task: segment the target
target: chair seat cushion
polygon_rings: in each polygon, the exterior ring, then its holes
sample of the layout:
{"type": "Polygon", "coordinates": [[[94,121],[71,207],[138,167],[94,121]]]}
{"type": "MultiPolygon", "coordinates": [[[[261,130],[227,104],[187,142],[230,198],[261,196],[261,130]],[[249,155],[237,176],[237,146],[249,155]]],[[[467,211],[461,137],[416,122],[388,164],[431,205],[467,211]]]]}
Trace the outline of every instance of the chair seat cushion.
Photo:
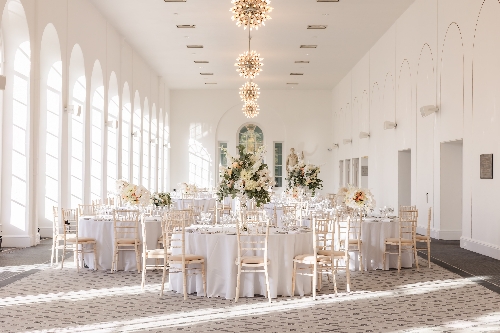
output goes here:
{"type": "MultiPolygon", "coordinates": [[[[386,238],[385,241],[385,243],[390,243],[399,244],[399,238],[386,238]]],[[[401,239],[401,243],[406,244],[411,244],[413,241],[410,239],[401,239]]]]}
{"type": "Polygon", "coordinates": [[[140,241],[133,238],[120,238],[115,240],[118,244],[135,244],[137,240],[137,243],[140,243],[140,241]]]}
{"type": "MultiPolygon", "coordinates": [[[[294,261],[307,264],[314,264],[314,254],[302,254],[304,255],[299,255],[295,256],[294,261]]],[[[330,261],[331,261],[330,257],[329,256],[321,255],[318,252],[317,258],[316,256],[317,262],[330,261]]]]}
{"type": "MultiPolygon", "coordinates": [[[[329,250],[318,250],[318,255],[325,256],[325,257],[329,257],[331,255],[331,251],[329,250]]],[[[333,251],[333,253],[334,257],[338,257],[345,256],[345,252],[343,251],[333,251]]]]}
{"type": "MultiPolygon", "coordinates": [[[[187,254],[185,256],[185,261],[197,261],[204,260],[204,258],[203,256],[187,254]]],[[[182,255],[172,255],[168,257],[168,260],[171,262],[182,262],[182,255]]]]}
{"type": "MultiPolygon", "coordinates": [[[[93,238],[85,237],[79,237],[78,239],[78,243],[95,242],[97,241],[93,238]]],[[[73,234],[73,237],[66,237],[66,242],[69,243],[76,243],[76,236],[75,238],[73,234]]]]}
{"type": "MultiPolygon", "coordinates": [[[[245,257],[241,257],[241,263],[246,264],[264,264],[264,257],[254,256],[243,256],[245,257]]],[[[235,264],[238,265],[238,258],[236,258],[235,264]]],[[[269,263],[270,262],[268,258],[268,265],[269,263]]]]}
{"type": "Polygon", "coordinates": [[[430,237],[421,235],[416,235],[416,237],[417,241],[421,240],[423,241],[427,241],[429,239],[430,242],[430,237]]]}

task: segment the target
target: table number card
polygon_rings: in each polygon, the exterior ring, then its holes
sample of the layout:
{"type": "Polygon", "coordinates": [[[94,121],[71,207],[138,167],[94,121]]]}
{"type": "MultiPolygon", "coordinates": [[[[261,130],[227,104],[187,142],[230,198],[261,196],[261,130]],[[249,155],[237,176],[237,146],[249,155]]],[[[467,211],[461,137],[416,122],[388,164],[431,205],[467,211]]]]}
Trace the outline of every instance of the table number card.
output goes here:
{"type": "Polygon", "coordinates": [[[493,154],[481,154],[480,157],[480,179],[493,179],[493,154]]]}

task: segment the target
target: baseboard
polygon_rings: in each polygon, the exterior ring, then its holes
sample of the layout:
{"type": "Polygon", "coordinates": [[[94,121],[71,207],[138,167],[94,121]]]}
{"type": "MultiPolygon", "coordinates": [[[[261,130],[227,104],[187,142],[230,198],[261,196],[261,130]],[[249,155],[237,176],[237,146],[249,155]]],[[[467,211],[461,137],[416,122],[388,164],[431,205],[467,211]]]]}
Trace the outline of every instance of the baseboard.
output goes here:
{"type": "Polygon", "coordinates": [[[484,255],[491,257],[495,259],[500,260],[500,246],[495,245],[465,237],[460,237],[460,246],[465,249],[484,255]]]}
{"type": "MultiPolygon", "coordinates": [[[[460,240],[462,233],[461,231],[450,231],[434,229],[431,228],[431,238],[443,240],[460,240]]],[[[422,235],[426,235],[427,231],[427,228],[421,226],[417,226],[417,233],[422,235]]]]}
{"type": "Polygon", "coordinates": [[[30,247],[34,245],[35,243],[34,238],[28,235],[3,235],[2,240],[2,247],[30,247]]]}
{"type": "Polygon", "coordinates": [[[53,235],[53,228],[52,226],[50,227],[39,227],[40,229],[40,236],[43,238],[51,238],[53,235]]]}

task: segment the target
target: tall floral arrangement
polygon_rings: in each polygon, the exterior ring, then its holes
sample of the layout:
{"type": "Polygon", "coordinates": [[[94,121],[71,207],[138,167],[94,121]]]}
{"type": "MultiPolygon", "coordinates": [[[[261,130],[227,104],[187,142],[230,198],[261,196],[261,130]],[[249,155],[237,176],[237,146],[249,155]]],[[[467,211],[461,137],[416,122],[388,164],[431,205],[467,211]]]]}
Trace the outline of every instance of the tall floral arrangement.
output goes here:
{"type": "Polygon", "coordinates": [[[194,184],[182,183],[180,183],[181,191],[181,193],[186,194],[194,194],[198,192],[199,191],[198,187],[194,184]]]}
{"type": "Polygon", "coordinates": [[[250,199],[254,199],[258,207],[266,203],[270,202],[270,192],[268,191],[275,183],[269,172],[267,164],[262,163],[265,152],[265,147],[260,147],[256,153],[245,153],[243,145],[238,146],[239,157],[232,157],[225,151],[230,162],[229,166],[220,168],[220,183],[217,193],[218,201],[222,202],[226,196],[230,196],[233,198],[237,197],[250,199]]]}
{"type": "Polygon", "coordinates": [[[153,205],[158,207],[159,206],[170,206],[172,202],[171,198],[170,193],[160,192],[156,192],[151,195],[151,199],[150,200],[153,205]]]}
{"type": "Polygon", "coordinates": [[[312,191],[312,195],[314,196],[316,191],[323,187],[322,180],[317,177],[320,172],[320,167],[312,164],[306,164],[301,159],[297,164],[288,170],[287,186],[288,190],[295,190],[298,188],[306,188],[312,191]]]}
{"type": "Polygon", "coordinates": [[[145,206],[150,203],[150,198],[151,194],[144,186],[131,184],[124,180],[118,180],[116,183],[117,187],[117,191],[120,197],[123,201],[132,205],[140,205],[145,206]]]}
{"type": "Polygon", "coordinates": [[[369,189],[365,189],[352,186],[348,186],[345,195],[345,202],[346,206],[351,208],[358,209],[369,209],[373,208],[376,204],[375,200],[372,194],[369,189]]]}

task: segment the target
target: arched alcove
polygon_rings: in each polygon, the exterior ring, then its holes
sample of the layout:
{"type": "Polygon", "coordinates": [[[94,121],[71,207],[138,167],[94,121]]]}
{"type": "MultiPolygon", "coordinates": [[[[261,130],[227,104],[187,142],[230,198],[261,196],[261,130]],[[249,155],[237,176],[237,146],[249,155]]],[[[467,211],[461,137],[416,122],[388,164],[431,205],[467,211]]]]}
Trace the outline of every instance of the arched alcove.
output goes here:
{"type": "Polygon", "coordinates": [[[134,95],[133,120],[133,127],[132,134],[133,132],[132,145],[132,152],[133,150],[132,159],[132,182],[135,184],[140,184],[141,178],[140,180],[141,154],[141,144],[142,114],[140,100],[140,95],[137,90],[134,95]]]}
{"type": "Polygon", "coordinates": [[[116,182],[118,175],[118,167],[117,163],[118,159],[118,124],[119,102],[118,87],[117,78],[115,72],[112,72],[109,79],[108,90],[108,103],[107,126],[107,151],[106,155],[107,159],[107,165],[106,169],[107,177],[107,191],[112,190],[116,188],[116,182]]]}
{"type": "Polygon", "coordinates": [[[148,189],[149,189],[150,185],[150,134],[150,112],[148,98],[146,97],[144,101],[144,106],[143,110],[142,123],[143,121],[142,130],[143,153],[142,160],[142,185],[148,189]]]}
{"type": "Polygon", "coordinates": [[[151,165],[150,186],[151,190],[156,192],[158,189],[158,160],[157,155],[159,138],[158,140],[158,118],[156,106],[153,102],[151,110],[151,140],[150,149],[151,165]]]}
{"type": "Polygon", "coordinates": [[[97,59],[93,68],[91,80],[91,92],[90,99],[91,103],[90,118],[90,157],[90,200],[100,200],[103,196],[103,128],[104,95],[103,76],[102,68],[99,61],[97,59]]]}
{"type": "Polygon", "coordinates": [[[122,121],[121,126],[122,139],[121,144],[122,151],[121,166],[122,164],[121,178],[127,181],[130,181],[130,174],[131,144],[130,140],[131,134],[131,122],[132,120],[130,96],[130,89],[128,83],[129,82],[125,82],[123,87],[122,96],[122,113],[121,117],[122,121]]]}

